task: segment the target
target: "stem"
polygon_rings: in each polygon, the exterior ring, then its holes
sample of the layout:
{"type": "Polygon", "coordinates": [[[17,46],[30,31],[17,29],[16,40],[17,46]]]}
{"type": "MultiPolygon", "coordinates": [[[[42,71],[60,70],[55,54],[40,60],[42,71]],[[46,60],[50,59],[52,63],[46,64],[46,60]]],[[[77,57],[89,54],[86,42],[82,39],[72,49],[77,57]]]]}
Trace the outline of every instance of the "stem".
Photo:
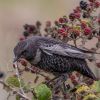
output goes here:
{"type": "Polygon", "coordinates": [[[24,91],[22,87],[20,76],[18,68],[18,64],[19,63],[15,62],[15,68],[17,77],[20,85],[20,89],[23,95],[24,94],[25,95],[24,91]]]}
{"type": "Polygon", "coordinates": [[[76,39],[73,40],[74,42],[75,47],[77,47],[76,39]]]}

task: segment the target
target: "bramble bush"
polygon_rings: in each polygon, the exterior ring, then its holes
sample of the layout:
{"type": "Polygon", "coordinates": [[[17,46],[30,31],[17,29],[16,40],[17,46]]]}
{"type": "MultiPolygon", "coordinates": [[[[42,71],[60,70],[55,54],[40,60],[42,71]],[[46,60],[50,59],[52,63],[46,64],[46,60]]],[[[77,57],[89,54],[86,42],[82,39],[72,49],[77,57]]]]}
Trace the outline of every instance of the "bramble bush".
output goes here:
{"type": "MultiPolygon", "coordinates": [[[[34,67],[33,68],[29,67],[29,65],[27,61],[23,59],[19,62],[25,67],[23,69],[19,68],[18,64],[14,64],[14,68],[16,73],[17,74],[9,76],[6,80],[7,81],[0,81],[4,86],[4,89],[8,91],[10,93],[8,94],[13,94],[16,96],[16,100],[100,100],[100,78],[98,75],[98,81],[94,81],[88,78],[83,76],[76,72],[73,73],[68,75],[69,76],[67,82],[66,80],[66,85],[64,89],[62,89],[62,84],[59,88],[55,88],[55,85],[54,85],[56,81],[50,82],[53,84],[46,84],[47,82],[51,80],[50,77],[47,76],[43,73],[41,73],[41,70],[34,67]],[[24,71],[27,72],[31,72],[32,74],[36,74],[36,79],[35,77],[34,84],[36,84],[37,83],[40,75],[45,78],[45,81],[34,88],[34,86],[30,83],[26,83],[21,77],[24,71]],[[31,96],[28,97],[27,94],[28,94],[31,93],[31,96]]],[[[74,10],[73,8],[73,12],[69,14],[69,16],[64,15],[64,16],[55,21],[54,22],[53,24],[49,21],[46,22],[44,30],[45,34],[41,34],[44,33],[41,31],[42,23],[39,21],[38,21],[33,25],[26,24],[23,26],[24,30],[23,34],[22,35],[19,39],[19,41],[22,41],[32,36],[37,35],[41,36],[50,37],[60,40],[66,43],[73,42],[73,45],[80,48],[95,52],[98,52],[100,48],[100,2],[99,0],[87,0],[87,2],[83,0],[84,1],[80,1],[79,6],[77,6],[74,10]],[[97,42],[91,49],[85,47],[85,44],[87,44],[87,41],[93,40],[94,38],[98,41],[97,42]],[[80,40],[80,45],[78,45],[78,41],[80,40]]],[[[91,59],[90,62],[95,64],[99,70],[100,66],[100,62],[97,62],[96,56],[95,56],[93,52],[92,57],[94,57],[94,60],[91,59]]]]}

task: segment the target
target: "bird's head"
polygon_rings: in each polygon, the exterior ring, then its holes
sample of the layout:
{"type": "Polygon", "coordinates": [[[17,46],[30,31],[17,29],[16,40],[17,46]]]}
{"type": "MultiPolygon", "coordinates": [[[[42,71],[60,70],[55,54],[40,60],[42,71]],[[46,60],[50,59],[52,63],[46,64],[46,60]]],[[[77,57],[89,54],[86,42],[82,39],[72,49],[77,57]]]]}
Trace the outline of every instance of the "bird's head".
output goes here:
{"type": "Polygon", "coordinates": [[[27,61],[31,61],[29,60],[34,59],[35,53],[35,47],[34,43],[31,43],[27,41],[22,41],[20,42],[15,46],[14,51],[15,59],[14,57],[14,62],[15,62],[21,59],[22,58],[26,59],[27,61]]]}

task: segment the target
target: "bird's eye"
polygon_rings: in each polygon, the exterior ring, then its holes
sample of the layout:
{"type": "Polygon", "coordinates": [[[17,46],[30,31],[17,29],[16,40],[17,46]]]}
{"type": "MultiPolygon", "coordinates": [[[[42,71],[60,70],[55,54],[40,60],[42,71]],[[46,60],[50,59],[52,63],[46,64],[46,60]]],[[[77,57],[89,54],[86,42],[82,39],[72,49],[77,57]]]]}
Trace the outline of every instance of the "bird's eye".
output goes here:
{"type": "Polygon", "coordinates": [[[25,56],[27,52],[26,50],[21,53],[21,57],[25,56]]]}

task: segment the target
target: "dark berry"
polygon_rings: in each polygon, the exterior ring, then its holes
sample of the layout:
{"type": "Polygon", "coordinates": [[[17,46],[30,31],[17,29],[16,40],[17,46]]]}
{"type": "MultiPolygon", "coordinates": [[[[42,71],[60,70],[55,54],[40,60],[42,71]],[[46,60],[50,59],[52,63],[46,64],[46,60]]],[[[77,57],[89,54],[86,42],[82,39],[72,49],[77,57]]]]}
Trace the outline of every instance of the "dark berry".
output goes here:
{"type": "Polygon", "coordinates": [[[75,17],[76,18],[74,13],[72,13],[69,15],[69,19],[72,21],[74,21],[75,17]]]}
{"type": "Polygon", "coordinates": [[[29,35],[29,34],[26,30],[24,33],[23,31],[23,36],[28,37],[29,35]]]}
{"type": "Polygon", "coordinates": [[[0,77],[1,79],[4,75],[4,73],[2,72],[0,72],[0,77]]]}
{"type": "Polygon", "coordinates": [[[83,14],[83,18],[88,18],[89,17],[89,13],[85,12],[83,14]]]}
{"type": "Polygon", "coordinates": [[[40,21],[37,21],[36,24],[37,27],[40,27],[42,25],[40,21]]]}
{"type": "Polygon", "coordinates": [[[36,27],[34,25],[30,25],[28,29],[28,32],[31,33],[35,32],[36,31],[36,27]]]}
{"type": "Polygon", "coordinates": [[[29,26],[30,25],[26,24],[23,26],[25,30],[27,30],[29,26]]]}
{"type": "Polygon", "coordinates": [[[69,84],[66,85],[66,86],[68,90],[71,88],[69,84]]]}
{"type": "Polygon", "coordinates": [[[86,10],[88,5],[87,2],[81,1],[80,2],[80,8],[84,10],[86,10]]]}
{"type": "Polygon", "coordinates": [[[76,39],[77,38],[77,34],[73,33],[69,36],[73,39],[76,39]]]}
{"type": "Polygon", "coordinates": [[[61,23],[65,23],[65,18],[59,18],[59,22],[61,23]]]}
{"type": "Polygon", "coordinates": [[[53,23],[57,26],[59,26],[59,22],[57,21],[56,21],[53,23]]]}

